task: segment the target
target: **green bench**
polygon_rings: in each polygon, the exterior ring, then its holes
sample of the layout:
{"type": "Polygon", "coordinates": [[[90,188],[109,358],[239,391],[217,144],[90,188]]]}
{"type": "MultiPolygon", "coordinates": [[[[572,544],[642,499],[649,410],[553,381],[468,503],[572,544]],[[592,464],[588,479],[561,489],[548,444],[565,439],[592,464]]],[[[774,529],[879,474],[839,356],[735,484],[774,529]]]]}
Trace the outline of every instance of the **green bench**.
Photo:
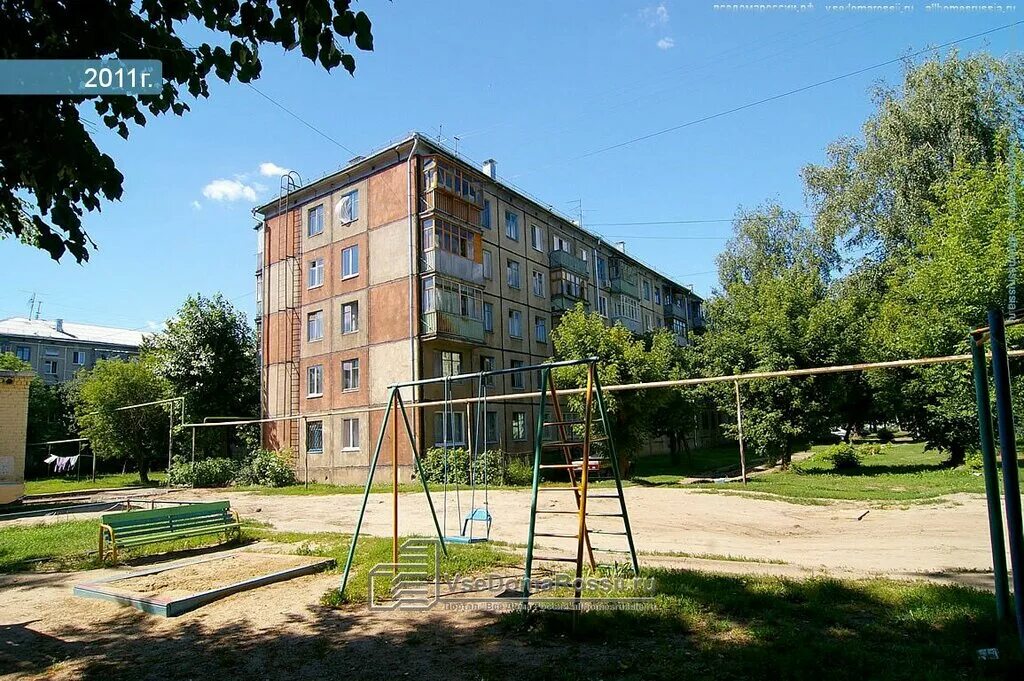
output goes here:
{"type": "Polygon", "coordinates": [[[240,522],[237,512],[231,510],[228,501],[190,504],[157,509],[106,514],[102,516],[99,535],[99,556],[102,561],[107,555],[107,545],[109,541],[111,559],[116,562],[119,548],[127,548],[185,538],[224,533],[226,541],[233,536],[240,539],[240,522]]]}

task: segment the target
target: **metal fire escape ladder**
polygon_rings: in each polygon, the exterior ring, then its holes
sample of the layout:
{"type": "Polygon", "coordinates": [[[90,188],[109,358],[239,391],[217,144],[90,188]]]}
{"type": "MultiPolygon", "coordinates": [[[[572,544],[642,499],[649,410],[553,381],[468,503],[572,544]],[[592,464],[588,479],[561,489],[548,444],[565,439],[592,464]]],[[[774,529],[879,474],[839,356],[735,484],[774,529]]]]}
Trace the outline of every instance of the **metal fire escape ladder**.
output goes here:
{"type": "MultiPolygon", "coordinates": [[[[291,417],[299,416],[300,410],[301,291],[302,237],[300,211],[291,205],[291,196],[298,188],[297,177],[293,172],[282,176],[278,208],[278,215],[281,222],[280,239],[282,258],[282,270],[278,278],[280,298],[282,302],[284,321],[288,328],[286,344],[282,356],[284,366],[281,416],[291,417]]],[[[285,435],[285,445],[290,449],[294,456],[298,456],[299,434],[299,419],[291,418],[282,423],[285,435]]]]}

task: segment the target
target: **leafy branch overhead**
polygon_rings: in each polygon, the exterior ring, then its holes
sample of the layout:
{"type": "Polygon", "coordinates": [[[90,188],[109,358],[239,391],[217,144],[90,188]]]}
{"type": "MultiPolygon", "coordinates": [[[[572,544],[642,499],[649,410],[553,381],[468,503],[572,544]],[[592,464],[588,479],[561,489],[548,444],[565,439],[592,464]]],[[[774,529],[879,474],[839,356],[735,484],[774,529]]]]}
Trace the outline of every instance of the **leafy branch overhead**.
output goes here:
{"type": "Polygon", "coordinates": [[[100,210],[101,202],[122,198],[124,177],[110,156],[100,151],[93,138],[96,129],[84,115],[83,106],[93,105],[103,124],[127,139],[132,125],[144,126],[149,117],[170,113],[181,116],[190,108],[184,97],[210,97],[210,78],[248,83],[261,77],[260,48],[271,44],[300,53],[329,72],[338,67],[354,75],[356,59],[338,43],[341,37],[365,52],[373,49],[371,22],[364,12],[351,10],[351,0],[158,0],[57,3],[9,0],[0,14],[0,59],[92,59],[112,57],[123,59],[160,59],[165,83],[160,95],[77,97],[52,96],[8,97],[0,99],[0,191],[0,238],[11,235],[45,250],[57,261],[68,251],[79,262],[87,261],[93,241],[81,226],[84,212],[100,210]],[[204,27],[211,40],[192,46],[179,33],[184,28],[204,27]]]}

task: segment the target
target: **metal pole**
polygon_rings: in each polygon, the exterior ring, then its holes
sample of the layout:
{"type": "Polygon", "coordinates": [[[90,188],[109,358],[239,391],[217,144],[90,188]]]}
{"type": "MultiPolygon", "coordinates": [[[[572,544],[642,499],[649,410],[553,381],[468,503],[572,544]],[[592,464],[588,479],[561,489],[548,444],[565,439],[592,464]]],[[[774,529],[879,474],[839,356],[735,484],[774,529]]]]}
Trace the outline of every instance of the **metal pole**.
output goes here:
{"type": "Polygon", "coordinates": [[[173,445],[173,429],[174,411],[173,407],[169,411],[169,431],[168,454],[167,472],[169,473],[172,465],[173,445]]]}
{"type": "Polygon", "coordinates": [[[1001,308],[991,308],[988,315],[989,320],[994,384],[995,388],[1004,490],[1004,499],[1014,597],[1014,607],[1020,647],[1024,651],[1024,538],[1022,534],[1021,502],[1012,407],[1012,398],[1003,318],[1001,308]]]}
{"type": "MultiPolygon", "coordinates": [[[[90,453],[92,461],[92,482],[96,483],[96,468],[97,466],[96,461],[96,457],[95,452],[91,450],[90,453]]],[[[80,447],[83,445],[80,443],[80,447]]]]}
{"type": "Polygon", "coordinates": [[[191,448],[191,463],[193,467],[195,463],[196,441],[196,429],[192,427],[191,448]]]}
{"type": "MultiPolygon", "coordinates": [[[[307,445],[304,449],[304,488],[308,490],[309,482],[309,459],[308,442],[307,445]]],[[[303,432],[307,432],[307,419],[304,415],[301,420],[302,426],[301,428],[303,432]]]]}
{"type": "Polygon", "coordinates": [[[412,429],[400,390],[396,390],[396,398],[397,404],[396,409],[400,410],[411,445],[414,459],[427,501],[430,512],[444,556],[448,557],[444,534],[439,523],[426,478],[418,452],[418,444],[412,429]]]}
{"type": "Polygon", "coordinates": [[[357,543],[365,513],[374,476],[383,442],[390,413],[395,404],[397,389],[392,388],[390,392],[387,405],[374,452],[369,465],[369,469],[361,506],[351,541],[341,583],[340,592],[344,594],[348,581],[357,543]]]}
{"type": "Polygon", "coordinates": [[[741,476],[743,484],[747,484],[747,480],[745,452],[742,424],[742,417],[740,391],[739,381],[734,381],[736,401],[737,425],[741,470],[741,476]]]}
{"type": "Polygon", "coordinates": [[[535,539],[535,525],[540,477],[540,471],[542,452],[543,427],[545,411],[545,396],[550,379],[550,369],[546,368],[542,370],[540,386],[540,400],[536,425],[534,449],[534,461],[531,497],[531,507],[523,584],[524,605],[530,594],[534,543],[535,539]]]}
{"type": "Polygon", "coordinates": [[[393,512],[392,523],[393,527],[392,542],[392,551],[393,573],[397,575],[398,562],[399,540],[399,503],[398,486],[399,482],[398,469],[398,414],[396,409],[392,414],[392,492],[393,512]]]}
{"type": "Polygon", "coordinates": [[[1000,505],[1000,495],[997,464],[994,447],[986,362],[984,347],[972,339],[973,372],[985,482],[988,517],[994,576],[997,621],[1005,621],[1009,602],[1004,536],[1000,505]]]}

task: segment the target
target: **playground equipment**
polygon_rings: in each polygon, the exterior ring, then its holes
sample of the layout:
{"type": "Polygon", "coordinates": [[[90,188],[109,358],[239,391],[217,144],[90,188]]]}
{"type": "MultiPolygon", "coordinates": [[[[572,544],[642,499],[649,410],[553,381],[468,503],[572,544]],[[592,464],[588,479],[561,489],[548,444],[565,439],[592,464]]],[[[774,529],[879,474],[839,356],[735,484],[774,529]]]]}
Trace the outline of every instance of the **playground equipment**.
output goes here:
{"type": "Polygon", "coordinates": [[[493,518],[489,511],[489,488],[488,471],[491,462],[484,459],[487,439],[486,426],[487,382],[485,376],[481,375],[477,377],[477,393],[478,397],[476,417],[473,421],[475,428],[471,430],[469,447],[468,472],[471,496],[469,513],[462,516],[461,493],[458,472],[452,472],[451,462],[454,457],[451,439],[454,416],[452,401],[452,379],[448,378],[443,382],[444,406],[442,414],[443,499],[442,526],[448,532],[449,481],[453,479],[456,511],[455,518],[463,520],[457,533],[447,534],[444,539],[453,543],[474,543],[488,541],[493,518]],[[483,471],[484,503],[482,507],[476,507],[477,479],[480,473],[481,463],[483,471]],[[479,536],[475,530],[480,523],[484,525],[484,536],[479,536]]]}
{"type": "MultiPolygon", "coordinates": [[[[438,519],[428,485],[424,477],[415,437],[401,389],[440,383],[443,387],[442,414],[442,449],[445,456],[445,522],[447,510],[447,466],[450,441],[449,425],[454,402],[450,385],[461,381],[476,380],[478,389],[477,397],[468,400],[477,404],[476,432],[470,451],[481,452],[486,442],[487,378],[539,371],[541,378],[540,404],[536,422],[531,510],[522,598],[529,599],[534,561],[572,562],[575,566],[576,577],[581,578],[585,559],[593,569],[597,566],[590,540],[592,534],[601,534],[625,537],[628,549],[598,549],[599,553],[628,553],[635,573],[639,568],[623,496],[618,464],[597,371],[597,357],[575,360],[411,381],[390,386],[387,405],[370,465],[361,506],[342,577],[341,593],[346,589],[373,481],[390,420],[392,429],[392,562],[397,565],[399,558],[398,492],[398,422],[400,413],[442,552],[447,556],[447,542],[473,542],[472,525],[483,521],[488,529],[492,520],[487,508],[486,485],[484,506],[472,509],[463,519],[462,531],[456,536],[446,536],[438,519]],[[585,367],[587,379],[583,395],[582,414],[579,419],[567,420],[563,415],[552,370],[585,367]],[[604,447],[606,457],[594,456],[594,462],[605,458],[609,463],[615,479],[615,494],[589,494],[589,481],[595,444],[604,447]],[[576,556],[536,557],[534,549],[537,537],[575,539],[576,556]],[[575,532],[536,531],[537,516],[543,514],[571,515],[576,518],[575,532]],[[542,493],[572,491],[576,510],[538,509],[538,495],[542,493]],[[541,470],[563,470],[569,477],[569,486],[540,487],[541,470]],[[588,517],[619,518],[622,530],[589,528],[588,517]],[[614,511],[588,511],[588,500],[617,498],[618,504],[614,511]],[[553,449],[561,454],[559,462],[552,462],[544,454],[553,449]],[[549,406],[555,420],[545,421],[549,406]],[[558,439],[551,440],[552,429],[558,429],[558,439]]],[[[581,597],[580,582],[577,578],[576,601],[581,597]]],[[[478,459],[471,455],[471,470],[478,459]]]]}

